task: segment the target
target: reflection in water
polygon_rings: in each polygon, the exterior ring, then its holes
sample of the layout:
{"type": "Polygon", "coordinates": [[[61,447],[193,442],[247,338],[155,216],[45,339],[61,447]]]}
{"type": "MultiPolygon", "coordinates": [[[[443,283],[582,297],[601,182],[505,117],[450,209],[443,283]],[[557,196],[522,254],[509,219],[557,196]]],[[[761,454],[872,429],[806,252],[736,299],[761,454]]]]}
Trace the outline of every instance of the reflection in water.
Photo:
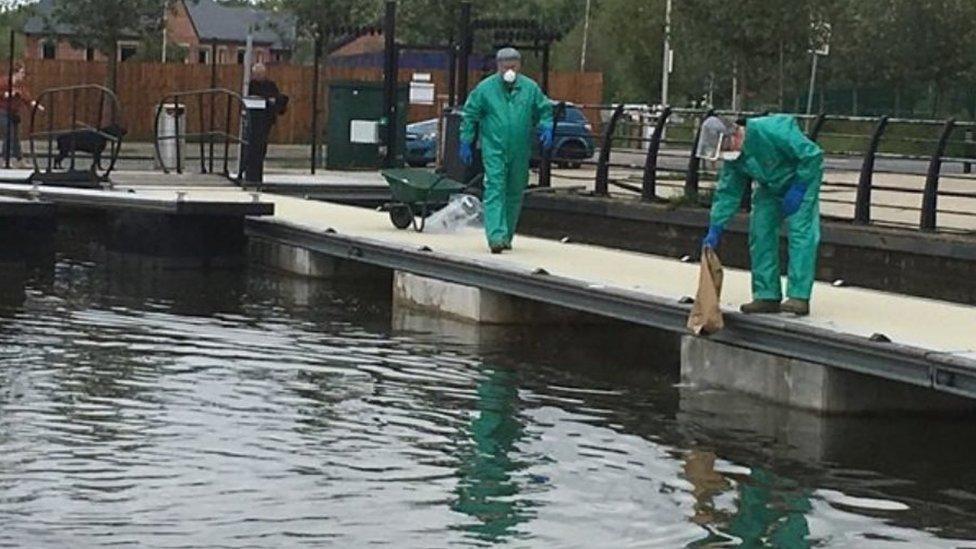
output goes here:
{"type": "Polygon", "coordinates": [[[474,445],[464,451],[458,473],[457,499],[452,505],[453,510],[472,516],[477,522],[463,525],[463,529],[485,540],[499,540],[515,533],[515,526],[529,518],[528,510],[518,500],[519,485],[515,476],[521,467],[512,454],[516,453],[514,447],[522,432],[522,426],[518,419],[516,378],[512,372],[496,370],[487,373],[477,386],[477,413],[470,426],[470,434],[474,445]]]}
{"type": "Polygon", "coordinates": [[[811,510],[809,500],[801,493],[796,493],[797,487],[760,468],[754,468],[749,477],[739,484],[738,508],[728,525],[728,532],[740,540],[746,546],[770,545],[774,547],[790,548],[809,547],[810,543],[806,539],[809,534],[809,528],[803,515],[811,510]]]}
{"type": "Polygon", "coordinates": [[[87,547],[99,545],[237,547],[360,546],[427,547],[503,545],[542,547],[954,547],[976,538],[976,470],[967,465],[974,449],[969,424],[934,421],[818,418],[722,393],[675,387],[666,343],[625,327],[480,328],[398,312],[392,319],[388,285],[313,282],[254,270],[247,272],[172,272],[65,252],[48,272],[29,271],[9,285],[11,300],[0,291],[0,547],[87,547]]]}

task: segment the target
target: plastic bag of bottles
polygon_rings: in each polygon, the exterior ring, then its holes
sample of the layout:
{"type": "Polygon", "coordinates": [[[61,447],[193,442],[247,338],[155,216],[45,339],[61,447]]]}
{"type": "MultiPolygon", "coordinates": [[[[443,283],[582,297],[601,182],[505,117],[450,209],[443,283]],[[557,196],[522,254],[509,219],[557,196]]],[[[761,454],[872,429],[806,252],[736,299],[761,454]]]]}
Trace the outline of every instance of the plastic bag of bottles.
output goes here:
{"type": "Polygon", "coordinates": [[[481,201],[476,196],[465,194],[451,195],[447,205],[427,218],[425,224],[425,231],[436,232],[453,232],[467,227],[480,226],[483,212],[481,201]]]}

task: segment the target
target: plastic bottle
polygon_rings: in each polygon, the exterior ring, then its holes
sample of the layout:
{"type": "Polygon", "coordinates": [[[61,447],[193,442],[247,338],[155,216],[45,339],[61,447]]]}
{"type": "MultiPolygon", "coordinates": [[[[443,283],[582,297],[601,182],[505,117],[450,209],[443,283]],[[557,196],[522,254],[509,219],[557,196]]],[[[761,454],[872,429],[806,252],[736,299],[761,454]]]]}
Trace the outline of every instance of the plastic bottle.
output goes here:
{"type": "Polygon", "coordinates": [[[433,232],[453,232],[466,227],[479,224],[482,216],[482,206],[480,200],[475,196],[464,194],[452,195],[447,205],[427,218],[424,229],[433,232]]]}

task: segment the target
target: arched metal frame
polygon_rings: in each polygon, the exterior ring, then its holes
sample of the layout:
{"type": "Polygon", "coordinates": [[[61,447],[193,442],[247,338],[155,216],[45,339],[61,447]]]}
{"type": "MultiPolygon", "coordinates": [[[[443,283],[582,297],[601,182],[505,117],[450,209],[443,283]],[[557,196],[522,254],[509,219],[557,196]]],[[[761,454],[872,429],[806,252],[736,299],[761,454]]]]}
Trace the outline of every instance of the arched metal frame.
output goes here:
{"type": "Polygon", "coordinates": [[[243,175],[243,161],[239,158],[236,174],[230,174],[230,144],[240,145],[244,148],[249,144],[243,135],[243,125],[239,123],[237,133],[231,133],[231,124],[235,105],[240,118],[247,115],[242,95],[226,88],[209,88],[207,89],[176,92],[164,96],[157,106],[154,123],[154,148],[157,161],[165,173],[170,173],[171,168],[164,163],[160,148],[161,141],[175,140],[176,156],[175,172],[183,174],[183,153],[181,145],[185,139],[196,139],[199,143],[201,173],[214,173],[214,142],[222,140],[224,145],[221,175],[239,184],[243,175]],[[167,104],[182,105],[185,111],[189,103],[194,97],[198,101],[200,131],[195,133],[185,133],[185,128],[180,128],[180,116],[176,117],[173,135],[160,136],[160,122],[163,110],[167,104]],[[224,97],[226,106],[223,129],[215,128],[214,115],[220,97],[224,97]],[[210,103],[210,117],[204,117],[205,103],[210,103]],[[209,102],[204,101],[209,97],[209,102]]]}
{"type": "Polygon", "coordinates": [[[103,127],[113,125],[121,129],[122,108],[115,93],[103,86],[92,84],[77,85],[45,89],[38,96],[31,112],[29,131],[30,150],[35,173],[42,171],[38,161],[36,142],[37,138],[44,138],[47,142],[47,164],[44,173],[53,173],[59,169],[54,167],[54,144],[60,136],[71,136],[70,166],[64,173],[75,171],[76,163],[76,139],[79,131],[89,131],[107,140],[110,159],[108,167],[104,168],[93,158],[91,170],[99,180],[105,181],[116,166],[124,135],[115,135],[102,131],[103,127]],[[78,96],[88,90],[98,91],[98,128],[78,119],[78,96]],[[59,98],[69,94],[69,102],[71,125],[67,128],[55,128],[55,122],[58,112],[59,98]],[[42,106],[47,113],[47,129],[36,131],[37,115],[42,106]],[[106,102],[110,107],[110,117],[105,119],[105,108],[106,102]]]}

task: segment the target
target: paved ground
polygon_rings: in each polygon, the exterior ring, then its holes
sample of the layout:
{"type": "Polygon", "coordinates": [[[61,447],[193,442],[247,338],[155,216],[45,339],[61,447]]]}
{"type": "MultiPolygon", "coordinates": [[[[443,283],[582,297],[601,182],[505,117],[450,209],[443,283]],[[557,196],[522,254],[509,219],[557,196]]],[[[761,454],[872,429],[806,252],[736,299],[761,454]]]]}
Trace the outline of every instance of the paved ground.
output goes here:
{"type": "MultiPolygon", "coordinates": [[[[695,293],[699,266],[665,258],[597,247],[519,236],[514,253],[494,257],[487,253],[482,232],[474,228],[448,235],[395,230],[384,212],[264,193],[261,199],[275,202],[277,219],[318,231],[332,228],[343,234],[418,247],[425,244],[436,251],[529,272],[540,266],[550,273],[588,282],[595,288],[616,287],[636,290],[662,297],[675,299],[695,293]]],[[[854,288],[837,288],[827,284],[817,283],[812,317],[793,322],[809,323],[841,332],[864,336],[879,332],[887,335],[897,342],[949,353],[968,354],[976,353],[976,307],[854,288]]],[[[731,310],[750,297],[749,273],[728,268],[723,298],[724,306],[731,310]]],[[[186,199],[253,200],[251,195],[235,189],[201,189],[189,190],[186,199]]],[[[136,192],[160,197],[175,196],[172,190],[137,189],[136,192]]]]}
{"type": "MultiPolygon", "coordinates": [[[[875,186],[903,189],[908,192],[876,189],[873,193],[871,215],[874,222],[899,226],[917,227],[920,219],[920,209],[928,162],[915,160],[878,159],[874,179],[875,186]]],[[[314,177],[309,173],[308,162],[309,149],[307,145],[271,145],[265,181],[276,184],[315,185],[366,185],[382,187],[386,184],[376,172],[339,172],[319,171],[314,177]]],[[[941,230],[976,232],[976,175],[961,174],[962,164],[944,164],[940,190],[968,193],[973,197],[939,197],[939,213],[937,223],[941,230]]],[[[822,211],[825,216],[845,220],[853,219],[856,192],[851,186],[858,182],[861,158],[827,157],[828,168],[822,193],[822,211]]],[[[138,181],[155,185],[184,184],[185,177],[198,178],[198,162],[189,159],[186,166],[187,176],[153,174],[153,146],[149,143],[125,143],[115,180],[127,184],[138,181]]],[[[683,173],[688,163],[688,152],[681,149],[666,149],[660,152],[658,194],[664,199],[683,195],[683,173]]],[[[639,187],[646,153],[635,150],[614,150],[610,161],[633,166],[629,168],[611,168],[610,179],[639,187]]],[[[554,169],[552,185],[558,188],[594,189],[595,166],[584,166],[579,169],[554,169]]],[[[0,170],[0,180],[22,180],[30,174],[27,170],[0,170]]],[[[611,193],[632,196],[634,192],[612,185],[611,193]]],[[[707,174],[702,177],[701,188],[706,191],[713,185],[707,174]]],[[[191,146],[187,149],[190,155],[198,154],[199,149],[191,146]]],[[[216,185],[219,178],[211,178],[216,185]]]]}

